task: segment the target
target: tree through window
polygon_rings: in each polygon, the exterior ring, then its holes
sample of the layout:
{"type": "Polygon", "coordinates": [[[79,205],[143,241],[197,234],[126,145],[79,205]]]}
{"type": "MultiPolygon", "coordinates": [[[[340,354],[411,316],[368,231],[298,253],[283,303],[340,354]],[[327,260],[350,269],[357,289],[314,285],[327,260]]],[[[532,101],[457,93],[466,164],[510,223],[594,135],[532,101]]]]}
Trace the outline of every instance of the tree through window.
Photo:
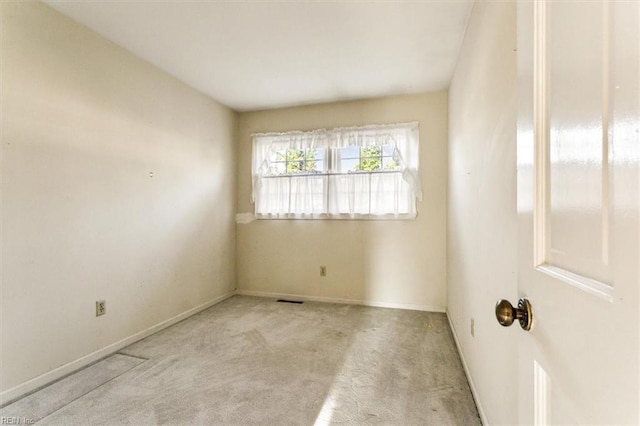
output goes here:
{"type": "Polygon", "coordinates": [[[350,172],[373,172],[385,170],[388,171],[397,170],[399,166],[393,158],[394,147],[390,145],[385,145],[381,146],[352,146],[340,149],[341,157],[341,171],[350,172]]]}
{"type": "Polygon", "coordinates": [[[269,166],[270,164],[268,175],[272,176],[309,173],[320,173],[324,172],[324,154],[323,150],[315,149],[282,149],[274,152],[270,157],[269,166]]]}

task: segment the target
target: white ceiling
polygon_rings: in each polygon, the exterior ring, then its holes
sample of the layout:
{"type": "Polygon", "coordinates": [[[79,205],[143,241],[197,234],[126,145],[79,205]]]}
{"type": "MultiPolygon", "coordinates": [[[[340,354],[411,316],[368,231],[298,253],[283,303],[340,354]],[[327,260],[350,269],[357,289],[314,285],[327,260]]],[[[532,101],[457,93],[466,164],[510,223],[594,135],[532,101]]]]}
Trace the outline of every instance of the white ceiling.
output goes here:
{"type": "Polygon", "coordinates": [[[47,4],[193,87],[235,110],[242,111],[440,90],[448,87],[457,59],[473,0],[427,1],[227,1],[143,0],[133,1],[111,0],[94,1],[44,0],[47,4]]]}

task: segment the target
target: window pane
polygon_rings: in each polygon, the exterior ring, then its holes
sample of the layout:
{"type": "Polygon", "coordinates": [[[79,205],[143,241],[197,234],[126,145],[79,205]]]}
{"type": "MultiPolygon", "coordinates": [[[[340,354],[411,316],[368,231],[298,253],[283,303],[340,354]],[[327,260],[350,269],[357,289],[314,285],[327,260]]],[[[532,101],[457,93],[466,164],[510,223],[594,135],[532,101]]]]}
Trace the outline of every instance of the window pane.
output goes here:
{"type": "Polygon", "coordinates": [[[377,146],[368,146],[364,147],[354,146],[351,146],[340,149],[340,158],[339,171],[343,173],[360,172],[372,172],[380,170],[383,168],[382,159],[383,147],[377,146]]]}
{"type": "Polygon", "coordinates": [[[380,174],[371,176],[371,183],[372,189],[371,194],[371,213],[375,215],[392,214],[402,214],[408,212],[407,197],[407,183],[402,179],[400,174],[380,174]]]}
{"type": "Polygon", "coordinates": [[[259,195],[256,199],[256,212],[259,213],[279,215],[288,213],[289,207],[289,201],[290,183],[288,178],[273,178],[271,179],[263,179],[259,195]]]}
{"type": "Polygon", "coordinates": [[[305,168],[307,173],[320,173],[326,170],[325,163],[325,149],[309,149],[306,153],[306,161],[305,168]]]}
{"type": "Polygon", "coordinates": [[[300,215],[303,214],[319,214],[326,213],[326,185],[327,177],[323,175],[318,176],[304,176],[291,178],[291,205],[289,213],[300,215]]]}
{"type": "Polygon", "coordinates": [[[304,150],[296,149],[288,149],[286,152],[286,174],[298,174],[304,172],[304,150]]]}
{"type": "Polygon", "coordinates": [[[368,146],[360,148],[361,157],[360,162],[358,166],[358,171],[363,171],[370,172],[380,170],[382,167],[382,160],[381,158],[382,148],[378,146],[368,146]]]}
{"type": "Polygon", "coordinates": [[[313,173],[326,173],[326,150],[322,148],[315,148],[306,150],[300,149],[290,149],[277,151],[271,154],[269,158],[269,168],[268,175],[291,175],[313,173]]]}
{"type": "Polygon", "coordinates": [[[347,159],[341,158],[340,164],[339,171],[343,173],[347,173],[354,172],[358,170],[357,168],[360,162],[359,158],[351,159],[347,159]]]}
{"type": "Polygon", "coordinates": [[[285,173],[286,169],[286,163],[284,162],[272,162],[269,164],[269,168],[268,175],[281,175],[285,173]]]}
{"type": "Polygon", "coordinates": [[[280,150],[271,153],[268,159],[269,163],[280,162],[285,162],[286,160],[286,150],[280,150]]]}
{"type": "Polygon", "coordinates": [[[382,154],[382,148],[379,146],[365,146],[367,147],[360,147],[361,157],[380,157],[382,154]]]}
{"type": "Polygon", "coordinates": [[[340,157],[343,159],[359,159],[360,157],[360,150],[358,146],[349,146],[340,149],[340,157]]]}
{"type": "Polygon", "coordinates": [[[384,170],[396,170],[400,167],[399,166],[395,160],[391,157],[383,157],[382,160],[382,165],[384,170]]]}
{"type": "Polygon", "coordinates": [[[331,189],[335,192],[332,196],[333,204],[332,210],[336,213],[353,215],[358,214],[369,214],[369,192],[370,174],[352,174],[350,175],[343,175],[334,177],[334,184],[331,189]]]}

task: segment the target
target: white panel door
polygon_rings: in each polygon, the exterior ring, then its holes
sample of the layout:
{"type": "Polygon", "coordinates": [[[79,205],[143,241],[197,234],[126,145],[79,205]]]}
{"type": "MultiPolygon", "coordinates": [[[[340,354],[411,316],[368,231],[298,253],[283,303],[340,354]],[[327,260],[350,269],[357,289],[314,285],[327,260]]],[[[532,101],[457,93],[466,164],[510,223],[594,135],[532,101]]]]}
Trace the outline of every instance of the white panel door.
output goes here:
{"type": "Polygon", "coordinates": [[[640,197],[640,1],[523,1],[518,4],[518,41],[519,105],[518,136],[519,296],[528,298],[533,308],[534,321],[532,330],[519,332],[519,422],[528,424],[640,424],[639,380],[640,197]]]}

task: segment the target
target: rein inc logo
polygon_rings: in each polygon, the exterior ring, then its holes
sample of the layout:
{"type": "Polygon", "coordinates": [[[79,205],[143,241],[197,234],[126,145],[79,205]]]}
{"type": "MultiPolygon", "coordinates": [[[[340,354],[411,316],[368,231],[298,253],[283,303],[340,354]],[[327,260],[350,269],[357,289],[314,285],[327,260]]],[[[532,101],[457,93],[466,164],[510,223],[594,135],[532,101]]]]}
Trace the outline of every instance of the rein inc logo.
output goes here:
{"type": "Polygon", "coordinates": [[[1,417],[0,418],[0,425],[31,425],[35,424],[35,419],[33,419],[25,417],[7,417],[3,416],[1,417]]]}

